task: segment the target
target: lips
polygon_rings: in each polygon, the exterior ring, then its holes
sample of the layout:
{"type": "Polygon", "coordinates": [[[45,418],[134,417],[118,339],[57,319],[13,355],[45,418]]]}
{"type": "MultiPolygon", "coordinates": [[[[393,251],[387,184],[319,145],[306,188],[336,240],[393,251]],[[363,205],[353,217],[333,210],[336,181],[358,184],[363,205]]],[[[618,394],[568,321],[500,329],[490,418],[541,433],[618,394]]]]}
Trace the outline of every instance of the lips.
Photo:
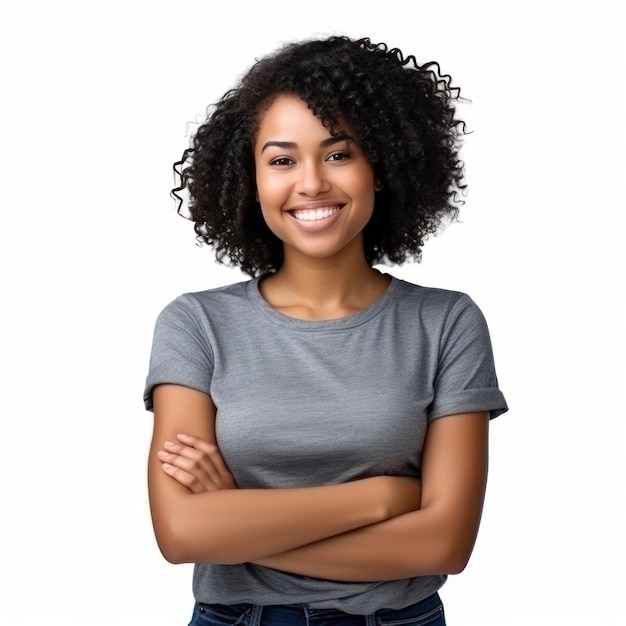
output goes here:
{"type": "Polygon", "coordinates": [[[300,221],[306,221],[310,222],[322,220],[332,216],[340,211],[342,207],[338,205],[324,207],[296,209],[289,212],[296,219],[300,221]]]}

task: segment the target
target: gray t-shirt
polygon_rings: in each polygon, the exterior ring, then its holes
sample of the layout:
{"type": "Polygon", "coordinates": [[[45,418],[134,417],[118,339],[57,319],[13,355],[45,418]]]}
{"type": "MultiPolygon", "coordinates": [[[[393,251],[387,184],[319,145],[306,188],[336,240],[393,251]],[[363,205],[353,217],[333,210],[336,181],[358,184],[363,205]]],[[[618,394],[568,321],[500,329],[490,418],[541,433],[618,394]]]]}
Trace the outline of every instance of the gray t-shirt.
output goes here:
{"type": "MultiPolygon", "coordinates": [[[[239,487],[285,487],[335,483],[372,475],[396,475],[419,476],[422,446],[429,421],[456,413],[489,411],[492,418],[507,410],[505,399],[498,388],[488,330],[482,312],[465,293],[421,287],[393,278],[383,295],[369,307],[355,314],[334,320],[314,321],[291,318],[272,308],[261,296],[256,279],[198,293],[182,295],[164,308],[157,321],[144,398],[147,410],[152,410],[151,389],[159,383],[176,383],[209,393],[217,407],[216,432],[219,448],[239,487]]],[[[350,613],[367,614],[383,608],[401,609],[432,594],[443,585],[446,576],[436,575],[393,581],[363,583],[340,582],[300,576],[251,564],[219,565],[201,563],[195,566],[193,585],[195,599],[204,603],[305,604],[312,608],[336,608],[350,613]]]]}

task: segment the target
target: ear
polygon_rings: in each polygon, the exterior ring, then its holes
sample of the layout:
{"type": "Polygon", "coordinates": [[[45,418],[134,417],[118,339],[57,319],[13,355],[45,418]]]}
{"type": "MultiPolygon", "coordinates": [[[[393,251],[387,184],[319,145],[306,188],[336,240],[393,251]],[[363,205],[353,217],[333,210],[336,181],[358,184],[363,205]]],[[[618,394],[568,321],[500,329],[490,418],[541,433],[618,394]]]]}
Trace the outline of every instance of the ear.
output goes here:
{"type": "Polygon", "coordinates": [[[374,183],[374,188],[376,192],[380,191],[382,189],[384,185],[380,178],[376,177],[374,183]]]}

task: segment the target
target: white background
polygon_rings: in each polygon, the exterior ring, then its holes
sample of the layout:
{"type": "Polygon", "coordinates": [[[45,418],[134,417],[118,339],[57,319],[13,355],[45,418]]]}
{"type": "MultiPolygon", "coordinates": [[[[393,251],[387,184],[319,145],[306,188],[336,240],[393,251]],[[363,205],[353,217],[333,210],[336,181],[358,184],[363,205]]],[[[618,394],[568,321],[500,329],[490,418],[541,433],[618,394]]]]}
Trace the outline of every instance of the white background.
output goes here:
{"type": "Polygon", "coordinates": [[[385,42],[425,61],[436,58],[473,103],[460,110],[473,132],[464,151],[470,190],[461,220],[426,245],[423,263],[389,270],[418,283],[468,291],[482,308],[490,324],[501,386],[512,409],[492,424],[492,466],[483,524],[472,561],[464,574],[451,578],[442,591],[450,626],[626,623],[624,419],[624,208],[624,56],[616,2],[538,1],[366,2],[362,0],[298,2],[109,2],[13,2],[0,13],[2,196],[0,238],[0,364],[2,445],[0,481],[0,623],[17,625],[37,623],[186,625],[191,611],[190,566],[169,566],[158,553],[149,519],[144,470],[152,420],[141,401],[154,320],[162,307],[180,293],[239,281],[239,272],[215,265],[210,249],[196,247],[191,225],[176,214],[168,194],[173,180],[170,167],[187,145],[186,126],[214,102],[255,59],[285,41],[341,33],[385,42]]]}

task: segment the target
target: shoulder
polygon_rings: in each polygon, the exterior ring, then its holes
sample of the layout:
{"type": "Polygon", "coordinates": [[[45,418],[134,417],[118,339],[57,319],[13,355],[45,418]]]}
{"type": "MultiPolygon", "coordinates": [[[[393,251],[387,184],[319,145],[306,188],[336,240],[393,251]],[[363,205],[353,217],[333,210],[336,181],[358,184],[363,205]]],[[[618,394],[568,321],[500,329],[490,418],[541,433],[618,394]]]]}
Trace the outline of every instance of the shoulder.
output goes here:
{"type": "Polygon", "coordinates": [[[159,321],[171,319],[182,318],[201,320],[238,314],[245,308],[248,302],[248,295],[252,280],[248,280],[197,292],[188,292],[180,295],[165,306],[161,311],[158,317],[159,321]]]}
{"type": "Polygon", "coordinates": [[[396,286],[394,294],[396,303],[402,306],[428,314],[433,314],[440,318],[442,316],[446,317],[450,313],[456,310],[471,309],[479,310],[477,305],[467,293],[448,289],[424,286],[395,278],[396,286]]]}
{"type": "Polygon", "coordinates": [[[395,308],[404,324],[416,325],[429,336],[443,340],[447,337],[454,336],[460,333],[484,334],[488,333],[487,323],[482,311],[470,295],[461,291],[432,287],[427,287],[396,279],[397,284],[394,294],[395,308]]]}

